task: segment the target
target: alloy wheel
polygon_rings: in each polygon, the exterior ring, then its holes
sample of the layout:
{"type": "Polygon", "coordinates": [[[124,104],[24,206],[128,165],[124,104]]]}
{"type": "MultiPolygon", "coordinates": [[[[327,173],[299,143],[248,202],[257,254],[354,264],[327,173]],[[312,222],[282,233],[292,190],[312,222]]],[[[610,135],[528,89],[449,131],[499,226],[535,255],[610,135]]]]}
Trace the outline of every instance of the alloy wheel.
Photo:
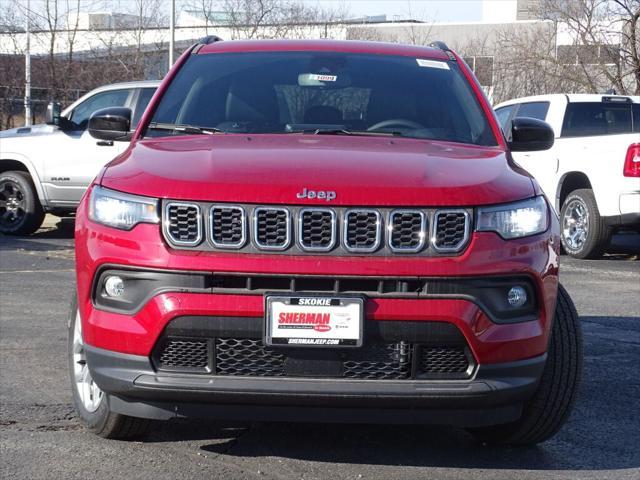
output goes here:
{"type": "Polygon", "coordinates": [[[584,245],[587,240],[589,229],[589,213],[587,207],[584,202],[575,198],[570,201],[565,210],[562,222],[562,234],[566,245],[573,250],[580,250],[584,245]]]}
{"type": "Polygon", "coordinates": [[[0,184],[0,225],[4,228],[11,229],[19,225],[23,222],[26,215],[26,200],[25,195],[19,184],[11,180],[3,180],[0,184]]]}
{"type": "Polygon", "coordinates": [[[92,413],[96,411],[100,405],[103,397],[103,392],[93,380],[88,368],[85,349],[82,334],[82,329],[79,311],[76,315],[73,337],[73,351],[72,349],[75,385],[78,395],[83,406],[88,412],[92,413]]]}

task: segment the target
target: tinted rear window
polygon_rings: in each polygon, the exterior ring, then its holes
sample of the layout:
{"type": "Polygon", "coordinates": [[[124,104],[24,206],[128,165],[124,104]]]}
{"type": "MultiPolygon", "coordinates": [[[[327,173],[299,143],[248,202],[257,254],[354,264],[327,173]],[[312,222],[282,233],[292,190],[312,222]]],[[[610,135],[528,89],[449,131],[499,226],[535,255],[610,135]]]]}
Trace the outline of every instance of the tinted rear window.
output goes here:
{"type": "MultiPolygon", "coordinates": [[[[157,107],[152,123],[175,124],[214,128],[230,133],[287,133],[320,129],[342,129],[358,133],[367,132],[484,145],[496,145],[496,140],[478,100],[455,62],[420,60],[410,57],[324,52],[254,52],[192,55],[178,73],[157,107]]],[[[155,136],[173,134],[170,130],[150,130],[146,134],[155,136]]]]}
{"type": "Polygon", "coordinates": [[[633,104],[633,131],[636,132],[640,132],[640,104],[633,104]]]}
{"type": "Polygon", "coordinates": [[[632,129],[631,104],[615,104],[600,102],[585,102],[583,103],[571,103],[567,105],[561,136],[568,137],[631,133],[632,129]]]}
{"type": "Polygon", "coordinates": [[[537,119],[545,121],[546,117],[549,107],[549,102],[530,102],[521,104],[517,112],[517,117],[528,117],[537,119]]]}

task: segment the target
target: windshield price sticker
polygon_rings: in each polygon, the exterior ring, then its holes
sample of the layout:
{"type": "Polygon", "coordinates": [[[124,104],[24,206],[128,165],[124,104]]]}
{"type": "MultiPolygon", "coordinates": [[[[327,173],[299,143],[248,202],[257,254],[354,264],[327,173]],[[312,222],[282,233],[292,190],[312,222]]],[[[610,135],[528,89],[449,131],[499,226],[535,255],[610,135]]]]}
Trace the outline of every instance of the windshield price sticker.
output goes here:
{"type": "Polygon", "coordinates": [[[423,67],[436,68],[440,69],[449,70],[450,68],[448,64],[448,63],[440,61],[424,59],[416,59],[419,66],[423,67]]]}
{"type": "Polygon", "coordinates": [[[266,325],[265,344],[270,345],[344,347],[356,347],[362,345],[363,309],[363,299],[358,297],[348,298],[339,297],[267,296],[266,301],[266,325]]]}
{"type": "Polygon", "coordinates": [[[337,76],[333,75],[323,74],[310,74],[309,76],[309,80],[314,80],[324,82],[334,82],[337,80],[337,76]]]}

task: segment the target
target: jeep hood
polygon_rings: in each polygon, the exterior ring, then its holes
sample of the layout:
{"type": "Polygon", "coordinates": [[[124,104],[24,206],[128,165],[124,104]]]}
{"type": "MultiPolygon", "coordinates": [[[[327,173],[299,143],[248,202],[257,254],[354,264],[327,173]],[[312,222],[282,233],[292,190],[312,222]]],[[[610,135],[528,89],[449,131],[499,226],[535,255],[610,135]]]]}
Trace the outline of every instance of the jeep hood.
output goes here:
{"type": "Polygon", "coordinates": [[[336,197],[330,205],[413,206],[468,206],[506,202],[534,196],[533,183],[527,173],[508,164],[505,152],[501,149],[413,139],[365,136],[273,135],[254,135],[223,134],[144,139],[133,143],[125,153],[109,165],[101,180],[103,186],[121,191],[161,198],[246,203],[289,204],[329,204],[325,199],[299,199],[296,195],[304,189],[336,192],[336,197]]]}

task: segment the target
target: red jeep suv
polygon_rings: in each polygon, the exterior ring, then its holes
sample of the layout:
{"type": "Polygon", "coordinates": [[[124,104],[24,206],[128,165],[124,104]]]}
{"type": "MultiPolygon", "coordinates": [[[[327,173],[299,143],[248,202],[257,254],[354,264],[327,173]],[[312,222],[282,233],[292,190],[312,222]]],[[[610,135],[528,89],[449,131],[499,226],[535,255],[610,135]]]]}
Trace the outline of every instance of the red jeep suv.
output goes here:
{"type": "Polygon", "coordinates": [[[134,133],[129,133],[131,111],[123,107],[96,111],[89,122],[90,133],[102,141],[130,141],[128,149],[101,172],[81,202],[76,221],[77,294],[69,321],[69,360],[74,401],[79,416],[97,435],[124,439],[143,434],[153,418],[196,417],[253,420],[448,424],[462,426],[483,442],[516,444],[540,443],[558,431],[574,404],[581,367],[581,338],[575,307],[558,281],[559,223],[535,180],[512,161],[511,151],[543,150],[553,145],[553,133],[546,123],[530,118],[514,119],[511,142],[507,143],[484,95],[468,66],[441,42],[425,47],[346,41],[221,41],[207,38],[184,53],[162,83],[134,133]]]}

